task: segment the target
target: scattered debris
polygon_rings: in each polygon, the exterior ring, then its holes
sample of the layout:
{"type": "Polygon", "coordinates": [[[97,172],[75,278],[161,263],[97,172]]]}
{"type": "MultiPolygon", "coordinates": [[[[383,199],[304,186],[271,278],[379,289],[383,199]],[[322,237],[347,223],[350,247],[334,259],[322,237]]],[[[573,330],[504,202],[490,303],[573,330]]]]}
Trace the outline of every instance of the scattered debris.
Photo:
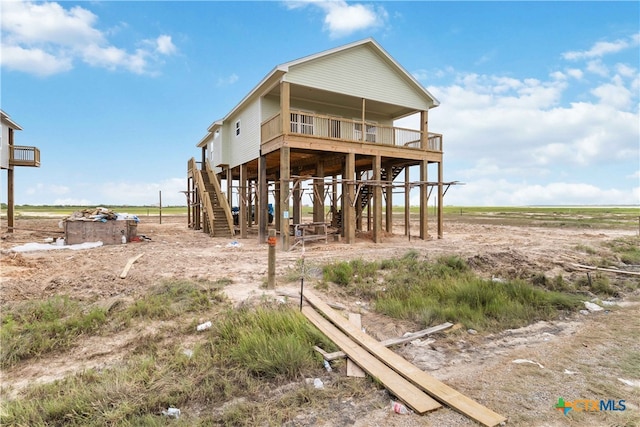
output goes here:
{"type": "Polygon", "coordinates": [[[324,387],[324,385],[321,379],[317,378],[315,378],[313,382],[314,388],[319,389],[323,389],[324,387]]]}
{"type": "Polygon", "coordinates": [[[570,375],[574,375],[578,373],[577,372],[568,370],[569,369],[565,369],[564,372],[564,374],[570,375]]]}
{"type": "Polygon", "coordinates": [[[410,415],[414,413],[403,404],[402,403],[391,400],[390,402],[391,410],[395,413],[403,415],[410,415]]]}
{"type": "Polygon", "coordinates": [[[179,418],[181,413],[180,409],[172,407],[169,407],[166,411],[164,410],[163,409],[162,414],[168,417],[173,418],[179,418]]]}
{"type": "Polygon", "coordinates": [[[120,276],[123,280],[127,276],[128,272],[132,266],[138,259],[144,255],[144,253],[142,253],[138,255],[129,259],[122,272],[120,276]]]}
{"type": "Polygon", "coordinates": [[[76,211],[72,214],[61,221],[78,221],[105,222],[109,220],[134,220],[136,223],[140,221],[137,216],[126,213],[117,213],[110,209],[102,207],[98,207],[94,209],[85,209],[80,211],[76,211]]]}
{"type": "Polygon", "coordinates": [[[197,331],[203,331],[212,327],[212,322],[210,321],[208,321],[201,324],[199,324],[196,328],[197,331]]]}
{"type": "Polygon", "coordinates": [[[226,246],[226,247],[237,248],[242,247],[242,244],[240,242],[233,240],[235,241],[229,242],[226,246]]]}
{"type": "Polygon", "coordinates": [[[525,359],[515,359],[517,360],[513,360],[512,363],[521,364],[526,363],[535,364],[539,366],[540,368],[544,369],[544,366],[541,364],[537,362],[531,360],[525,359]]]}
{"type": "Polygon", "coordinates": [[[604,309],[600,306],[594,303],[588,302],[590,301],[585,301],[584,304],[587,310],[591,311],[589,312],[601,311],[604,309]]]}
{"type": "Polygon", "coordinates": [[[618,380],[624,384],[629,386],[634,387],[640,388],[640,380],[627,380],[622,378],[618,378],[618,380]]]}
{"type": "Polygon", "coordinates": [[[62,242],[59,245],[57,242],[52,244],[48,243],[29,243],[11,248],[11,251],[16,252],[23,252],[42,251],[64,249],[76,250],[89,249],[99,247],[103,245],[103,242],[100,241],[96,242],[87,242],[78,244],[70,245],[64,245],[64,239],[57,239],[62,242]]]}
{"type": "Polygon", "coordinates": [[[193,355],[193,350],[189,349],[184,349],[183,352],[183,354],[189,358],[191,358],[193,355]]]}
{"type": "Polygon", "coordinates": [[[472,329],[468,329],[468,331],[467,332],[472,335],[476,335],[478,332],[476,330],[472,329]]]}
{"type": "Polygon", "coordinates": [[[327,372],[331,372],[332,370],[331,366],[327,360],[324,360],[324,366],[327,372]]]}

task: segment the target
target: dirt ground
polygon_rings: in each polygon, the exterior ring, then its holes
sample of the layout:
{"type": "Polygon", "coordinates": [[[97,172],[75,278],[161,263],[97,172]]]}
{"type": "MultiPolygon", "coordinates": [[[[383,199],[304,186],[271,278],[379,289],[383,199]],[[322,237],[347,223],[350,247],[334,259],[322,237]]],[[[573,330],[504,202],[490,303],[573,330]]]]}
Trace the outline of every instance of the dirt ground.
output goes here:
{"type": "MultiPolygon", "coordinates": [[[[539,426],[640,425],[640,373],[633,379],[621,367],[625,360],[638,361],[629,355],[640,355],[640,295],[637,290],[614,298],[615,305],[598,312],[571,315],[553,322],[540,322],[524,328],[491,334],[473,334],[463,329],[414,342],[395,350],[435,377],[508,418],[508,425],[539,426]],[[625,399],[627,409],[623,412],[576,413],[566,416],[553,408],[560,396],[569,401],[576,399],[625,399]],[[518,358],[534,362],[514,363],[518,358]]],[[[277,251],[277,290],[266,290],[267,246],[258,243],[255,234],[246,239],[216,238],[188,229],[184,216],[164,217],[161,225],[157,217],[141,217],[137,233],[150,237],[148,241],[73,251],[68,249],[17,253],[11,250],[16,246],[62,236],[57,219],[18,219],[15,233],[2,235],[0,246],[0,306],[60,294],[91,302],[118,299],[132,300],[163,278],[231,279],[224,292],[237,305],[249,299],[298,292],[299,282],[285,282],[284,278],[292,276],[302,252],[299,246],[289,252],[277,251]],[[124,280],[119,277],[128,260],[139,254],[145,254],[134,263],[124,280]]],[[[394,235],[387,235],[382,244],[373,244],[364,233],[353,246],[333,241],[307,244],[304,252],[306,265],[312,266],[335,260],[362,258],[368,260],[401,256],[412,248],[431,259],[444,254],[456,254],[464,258],[481,275],[488,278],[530,278],[533,274],[544,273],[549,279],[561,274],[568,281],[586,273],[572,264],[589,264],[594,258],[611,250],[605,244],[615,238],[637,235],[638,229],[551,228],[501,225],[497,223],[468,223],[459,220],[445,222],[444,239],[408,240],[397,223],[394,235]],[[597,254],[586,254],[580,247],[594,248],[597,254]]],[[[88,337],[70,354],[55,355],[42,362],[23,363],[2,373],[2,387],[15,397],[27,385],[55,380],[85,369],[107,367],[126,357],[127,348],[138,336],[129,332],[109,337],[88,337]]],[[[390,426],[471,426],[475,423],[446,407],[423,416],[391,414],[387,407],[389,398],[376,390],[366,402],[343,402],[323,425],[390,426]],[[367,407],[367,414],[355,416],[359,409],[367,407]]],[[[377,339],[393,338],[408,332],[406,325],[370,312],[366,302],[354,300],[333,301],[331,296],[315,290],[329,302],[340,302],[350,310],[362,313],[363,327],[377,339]]],[[[338,372],[333,372],[322,379],[329,385],[338,372]]],[[[610,280],[638,280],[611,274],[610,280]]],[[[308,413],[306,419],[320,419],[308,413]]],[[[299,425],[306,425],[302,416],[299,425]]]]}

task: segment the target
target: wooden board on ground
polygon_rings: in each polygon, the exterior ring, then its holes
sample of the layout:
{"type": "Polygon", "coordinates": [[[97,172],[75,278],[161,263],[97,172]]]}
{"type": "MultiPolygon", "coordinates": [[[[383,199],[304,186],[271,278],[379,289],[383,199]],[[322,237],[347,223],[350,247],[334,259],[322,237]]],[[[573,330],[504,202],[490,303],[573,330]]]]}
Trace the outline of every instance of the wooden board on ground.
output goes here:
{"type": "Polygon", "coordinates": [[[383,363],[360,346],[354,342],[329,321],[323,317],[311,307],[304,306],[302,312],[315,326],[347,354],[349,358],[356,363],[371,376],[379,381],[394,395],[417,413],[422,414],[440,408],[441,405],[424,392],[383,363]]]}
{"type": "MultiPolygon", "coordinates": [[[[405,343],[439,332],[445,331],[453,326],[453,324],[447,322],[442,324],[409,334],[403,337],[393,338],[381,341],[379,342],[386,347],[405,343]]],[[[326,361],[330,361],[346,357],[346,353],[339,351],[328,353],[317,346],[313,348],[321,354],[326,361]]]]}
{"type": "MultiPolygon", "coordinates": [[[[366,375],[364,371],[356,364],[350,359],[347,359],[346,374],[349,377],[357,377],[364,378],[366,375]]],[[[362,329],[361,319],[361,315],[358,313],[349,313],[348,316],[350,322],[354,324],[357,328],[362,329]]]]}
{"type": "Polygon", "coordinates": [[[144,255],[144,253],[142,253],[138,255],[129,259],[122,272],[120,276],[120,278],[125,279],[129,271],[132,266],[138,259],[144,255]]]}
{"type": "Polygon", "coordinates": [[[492,427],[506,421],[505,417],[489,409],[429,375],[397,354],[385,347],[377,341],[354,326],[332,309],[318,297],[309,291],[305,291],[304,295],[308,302],[327,317],[336,326],[364,349],[369,352],[418,387],[439,401],[486,426],[492,427]]]}

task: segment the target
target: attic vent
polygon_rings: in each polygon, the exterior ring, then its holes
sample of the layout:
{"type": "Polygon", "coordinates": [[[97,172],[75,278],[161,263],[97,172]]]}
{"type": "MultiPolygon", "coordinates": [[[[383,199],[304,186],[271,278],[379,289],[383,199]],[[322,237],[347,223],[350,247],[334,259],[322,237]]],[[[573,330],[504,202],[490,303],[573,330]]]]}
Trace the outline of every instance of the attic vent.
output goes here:
{"type": "Polygon", "coordinates": [[[239,120],[235,122],[235,133],[236,137],[240,136],[240,120],[239,120]]]}

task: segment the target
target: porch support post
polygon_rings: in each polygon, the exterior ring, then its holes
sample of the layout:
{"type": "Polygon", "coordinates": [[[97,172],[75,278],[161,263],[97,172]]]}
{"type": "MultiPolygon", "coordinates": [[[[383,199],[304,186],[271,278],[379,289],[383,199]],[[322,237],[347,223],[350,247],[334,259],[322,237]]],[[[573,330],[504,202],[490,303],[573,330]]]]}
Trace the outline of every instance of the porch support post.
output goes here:
{"type": "Polygon", "coordinates": [[[227,193],[226,195],[227,201],[230,207],[232,206],[232,171],[229,165],[227,165],[226,168],[226,179],[227,193]]]}
{"type": "MultiPolygon", "coordinates": [[[[331,195],[331,202],[332,222],[332,226],[339,227],[336,218],[338,212],[337,187],[337,176],[333,174],[332,178],[331,195]]],[[[340,230],[342,235],[342,230],[340,230]]]]}
{"type": "Polygon", "coordinates": [[[361,140],[362,142],[366,141],[366,127],[365,123],[366,119],[366,112],[365,114],[366,108],[366,102],[365,98],[362,98],[362,125],[361,140]]]}
{"type": "Polygon", "coordinates": [[[393,230],[393,186],[392,188],[393,176],[392,167],[388,165],[386,168],[387,170],[387,185],[385,188],[386,199],[385,222],[385,231],[392,234],[393,230]]]}
{"type": "Polygon", "coordinates": [[[292,195],[293,199],[293,213],[292,211],[293,219],[293,224],[301,224],[301,191],[302,179],[296,179],[293,183],[292,195]]]}
{"type": "Polygon", "coordinates": [[[324,222],[324,216],[325,212],[324,205],[325,200],[324,187],[324,160],[318,160],[316,167],[316,173],[317,179],[314,180],[313,210],[313,222],[324,222]]]}
{"type": "Polygon", "coordinates": [[[411,191],[410,184],[410,166],[406,166],[404,173],[405,182],[404,191],[404,234],[408,236],[410,233],[410,189],[411,191]]]}
{"type": "Polygon", "coordinates": [[[437,201],[438,205],[437,216],[437,231],[438,239],[443,239],[443,163],[441,160],[438,164],[438,190],[437,201]]]}
{"type": "Polygon", "coordinates": [[[421,149],[426,150],[428,147],[428,137],[429,139],[428,130],[428,110],[423,110],[425,111],[421,111],[420,115],[421,123],[421,145],[420,143],[421,149]]]}
{"type": "Polygon", "coordinates": [[[290,190],[289,186],[290,172],[290,146],[283,146],[280,150],[280,230],[282,246],[282,250],[288,251],[290,247],[289,224],[289,196],[290,190]]]}
{"type": "MultiPolygon", "coordinates": [[[[7,233],[14,233],[14,215],[15,217],[14,208],[15,201],[14,198],[14,167],[10,165],[7,171],[7,227],[8,225],[7,233]]],[[[8,148],[12,151],[12,145],[8,148]]]]}
{"type": "Polygon", "coordinates": [[[428,237],[428,187],[427,183],[428,177],[427,169],[428,165],[428,160],[420,160],[420,180],[421,182],[419,186],[420,192],[420,230],[419,237],[425,241],[428,237]]]}
{"type": "Polygon", "coordinates": [[[343,187],[343,224],[346,243],[349,244],[355,243],[355,210],[353,204],[355,197],[355,184],[354,180],[355,176],[355,153],[347,153],[345,160],[345,173],[343,179],[344,182],[343,187]]]}
{"type": "MultiPolygon", "coordinates": [[[[365,172],[356,172],[356,178],[359,182],[361,186],[360,192],[358,194],[358,199],[355,206],[356,212],[356,230],[363,231],[362,224],[363,205],[362,203],[364,200],[362,181],[362,178],[365,172]]],[[[371,197],[371,195],[368,196],[371,197]]]]}
{"type": "Polygon", "coordinates": [[[266,173],[266,156],[262,155],[258,159],[258,183],[257,188],[259,196],[258,199],[258,243],[265,243],[267,238],[268,218],[268,185],[266,173]]]}
{"type": "Polygon", "coordinates": [[[238,220],[240,228],[240,238],[247,238],[247,231],[248,219],[247,215],[248,193],[247,166],[246,162],[240,166],[239,194],[239,212],[238,220]]]}
{"type": "Polygon", "coordinates": [[[278,173],[274,182],[274,223],[276,230],[280,230],[280,214],[281,210],[280,195],[280,184],[279,175],[278,173]]]}
{"type": "MultiPolygon", "coordinates": [[[[8,233],[14,233],[14,220],[15,215],[14,208],[15,203],[14,194],[14,165],[9,164],[7,171],[7,219],[8,233]]],[[[13,160],[14,152],[14,129],[10,128],[8,130],[8,142],[9,161],[13,160]]]]}
{"type": "Polygon", "coordinates": [[[290,133],[290,123],[291,119],[290,114],[290,83],[285,81],[280,83],[280,104],[282,127],[282,132],[285,137],[290,133]]]}
{"type": "Polygon", "coordinates": [[[373,163],[373,178],[376,183],[372,188],[373,196],[373,241],[376,243],[381,243],[382,239],[382,186],[380,185],[381,181],[381,156],[375,155],[373,163]]]}

